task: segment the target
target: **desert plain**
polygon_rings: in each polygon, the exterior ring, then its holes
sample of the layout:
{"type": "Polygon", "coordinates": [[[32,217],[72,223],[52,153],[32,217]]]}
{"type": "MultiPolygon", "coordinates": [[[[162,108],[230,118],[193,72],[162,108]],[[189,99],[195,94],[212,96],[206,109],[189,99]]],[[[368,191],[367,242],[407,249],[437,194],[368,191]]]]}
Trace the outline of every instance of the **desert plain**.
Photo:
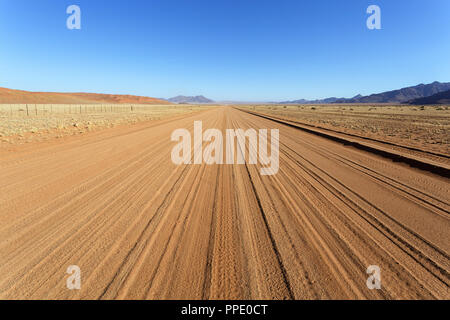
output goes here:
{"type": "MultiPolygon", "coordinates": [[[[0,298],[5,299],[450,299],[450,110],[448,106],[359,105],[228,105],[224,106],[166,105],[17,105],[0,105],[0,298]],[[202,121],[204,129],[279,129],[279,172],[274,176],[261,176],[258,165],[245,164],[221,165],[174,165],[170,157],[172,148],[171,133],[180,127],[193,131],[194,121],[202,121]],[[81,289],[67,289],[67,268],[72,265],[80,266],[81,289]],[[381,290],[369,289],[367,268],[374,265],[381,269],[381,290]]],[[[247,143],[238,147],[248,150],[255,147],[247,143]]]]}

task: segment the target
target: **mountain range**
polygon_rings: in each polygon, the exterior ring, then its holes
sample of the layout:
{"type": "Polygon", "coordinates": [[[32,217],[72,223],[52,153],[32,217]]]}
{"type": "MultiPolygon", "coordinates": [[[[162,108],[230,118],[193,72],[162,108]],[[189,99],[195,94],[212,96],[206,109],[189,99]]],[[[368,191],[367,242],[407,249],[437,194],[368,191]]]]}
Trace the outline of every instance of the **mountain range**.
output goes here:
{"type": "Polygon", "coordinates": [[[429,84],[420,84],[416,86],[405,87],[401,89],[383,92],[366,96],[358,95],[352,98],[339,98],[333,97],[324,99],[312,100],[308,100],[302,99],[298,100],[279,102],[282,104],[318,104],[341,103],[407,103],[415,99],[425,98],[450,89],[450,82],[442,83],[436,81],[429,84]]]}
{"type": "Polygon", "coordinates": [[[450,90],[440,92],[430,96],[422,98],[420,98],[409,101],[410,104],[418,105],[435,104],[450,104],[450,90]]]}
{"type": "MultiPolygon", "coordinates": [[[[203,104],[214,103],[216,102],[201,95],[197,96],[184,96],[180,95],[169,99],[161,99],[143,96],[112,94],[84,93],[39,92],[34,92],[4,88],[0,88],[0,103],[13,104],[122,104],[168,104],[172,103],[185,104],[203,104]]],[[[351,98],[342,98],[332,97],[324,99],[310,100],[302,99],[290,101],[276,102],[271,103],[290,104],[319,104],[348,103],[358,104],[369,103],[387,103],[434,104],[450,104],[450,82],[442,83],[436,81],[429,84],[421,84],[396,90],[373,94],[367,96],[357,95],[351,98]]],[[[219,103],[227,104],[224,101],[219,103]]]]}
{"type": "Polygon", "coordinates": [[[174,103],[194,104],[200,104],[213,103],[214,101],[205,97],[201,95],[197,96],[184,96],[180,95],[175,97],[167,99],[167,101],[174,103]]]}

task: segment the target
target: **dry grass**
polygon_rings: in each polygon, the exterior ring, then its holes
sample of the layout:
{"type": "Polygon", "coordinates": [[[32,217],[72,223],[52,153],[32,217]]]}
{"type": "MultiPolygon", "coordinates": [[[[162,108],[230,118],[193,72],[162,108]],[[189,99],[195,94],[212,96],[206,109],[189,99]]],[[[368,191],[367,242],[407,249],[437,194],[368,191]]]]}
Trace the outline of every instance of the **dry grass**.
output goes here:
{"type": "Polygon", "coordinates": [[[380,105],[263,105],[256,106],[244,106],[248,110],[293,119],[300,122],[337,131],[376,139],[435,152],[450,154],[450,106],[416,106],[398,105],[394,106],[380,105]]]}
{"type": "Polygon", "coordinates": [[[60,105],[31,105],[0,105],[0,142],[5,143],[24,143],[42,139],[49,135],[59,137],[66,135],[78,134],[89,131],[97,130],[122,124],[131,124],[143,121],[158,120],[185,113],[200,111],[209,106],[179,105],[60,105]]]}

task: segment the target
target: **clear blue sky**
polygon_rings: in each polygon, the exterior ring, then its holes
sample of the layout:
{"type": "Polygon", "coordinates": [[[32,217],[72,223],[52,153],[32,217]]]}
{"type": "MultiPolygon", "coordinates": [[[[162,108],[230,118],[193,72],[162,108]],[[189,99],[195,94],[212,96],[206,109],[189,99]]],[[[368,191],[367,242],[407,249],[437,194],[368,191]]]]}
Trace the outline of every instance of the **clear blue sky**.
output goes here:
{"type": "Polygon", "coordinates": [[[359,93],[368,94],[433,81],[450,81],[450,0],[370,0],[318,0],[312,1],[291,0],[140,0],[0,0],[0,86],[35,91],[47,91],[125,93],[167,98],[178,94],[191,95],[202,94],[216,100],[272,101],[299,98],[350,97],[359,93]],[[68,30],[66,26],[66,8],[72,4],[80,5],[82,14],[82,30],[68,30]],[[380,5],[382,30],[367,30],[366,25],[366,8],[371,4],[380,5]]]}

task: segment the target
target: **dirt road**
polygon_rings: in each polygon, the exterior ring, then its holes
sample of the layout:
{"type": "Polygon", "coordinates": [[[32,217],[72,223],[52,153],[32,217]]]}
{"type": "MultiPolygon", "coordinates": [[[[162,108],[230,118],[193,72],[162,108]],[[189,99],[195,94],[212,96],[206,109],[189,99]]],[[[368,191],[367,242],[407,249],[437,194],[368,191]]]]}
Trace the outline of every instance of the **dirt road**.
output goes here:
{"type": "Polygon", "coordinates": [[[450,298],[450,201],[449,180],[351,147],[228,107],[224,107],[141,125],[118,128],[76,137],[66,142],[32,146],[22,151],[0,154],[0,298],[7,299],[248,299],[385,299],[450,298]],[[173,165],[170,155],[175,142],[170,141],[171,133],[178,128],[193,130],[194,120],[202,120],[204,129],[253,128],[280,129],[280,163],[278,175],[261,176],[258,165],[173,165]],[[67,267],[75,264],[81,268],[81,290],[66,289],[67,267]],[[381,269],[381,290],[368,290],[366,268],[375,264],[381,269]]]}

